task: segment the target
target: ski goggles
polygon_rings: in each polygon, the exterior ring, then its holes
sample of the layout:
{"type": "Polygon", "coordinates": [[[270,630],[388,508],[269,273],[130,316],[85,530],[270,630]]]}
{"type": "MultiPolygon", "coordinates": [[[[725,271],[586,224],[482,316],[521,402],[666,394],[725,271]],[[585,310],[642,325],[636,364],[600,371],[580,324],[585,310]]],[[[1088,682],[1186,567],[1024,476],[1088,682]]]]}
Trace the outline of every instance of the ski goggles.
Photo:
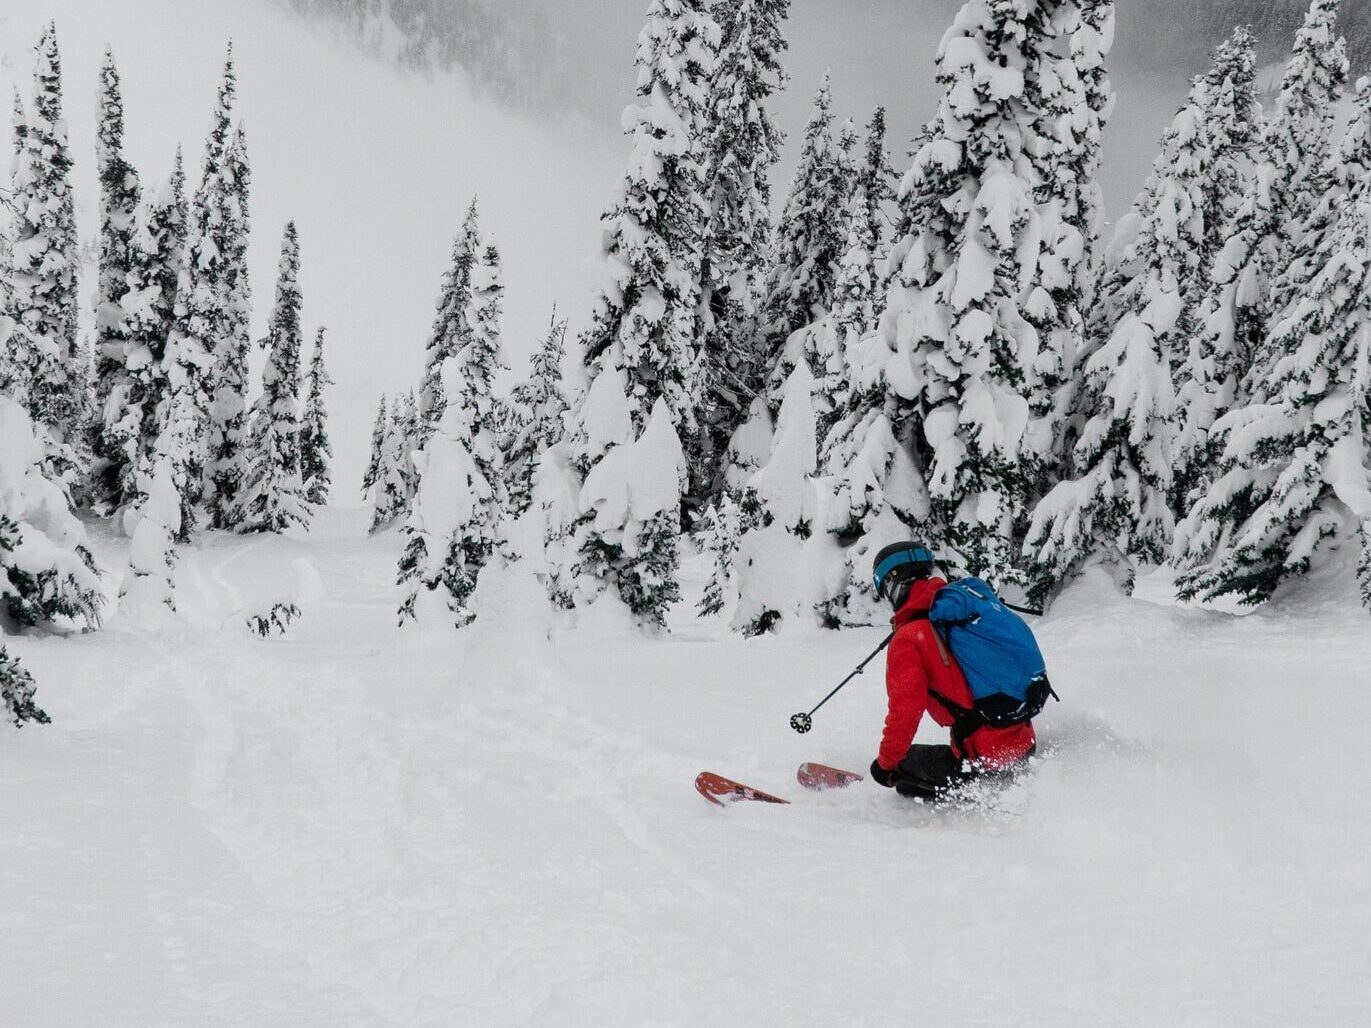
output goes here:
{"type": "Polygon", "coordinates": [[[908,565],[923,565],[930,574],[935,564],[935,555],[929,550],[919,546],[894,553],[884,559],[876,568],[873,575],[875,591],[878,595],[882,595],[882,587],[890,573],[900,567],[908,565]]]}

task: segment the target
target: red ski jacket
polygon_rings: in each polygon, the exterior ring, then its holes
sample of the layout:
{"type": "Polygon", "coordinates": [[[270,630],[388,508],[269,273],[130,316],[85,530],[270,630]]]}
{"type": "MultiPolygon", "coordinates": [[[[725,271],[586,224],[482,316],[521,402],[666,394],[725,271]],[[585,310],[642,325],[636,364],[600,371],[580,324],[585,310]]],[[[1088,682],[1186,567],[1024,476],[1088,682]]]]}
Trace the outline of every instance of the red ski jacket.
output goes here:
{"type": "MultiPolygon", "coordinates": [[[[889,705],[878,762],[882,769],[893,770],[906,756],[925,712],[940,726],[953,728],[955,716],[930,694],[930,689],[957,707],[972,708],[975,700],[960,668],[925,616],[936,593],[947,583],[938,577],[914,582],[909,597],[891,621],[896,630],[887,655],[887,686],[889,705]]],[[[993,768],[1009,766],[1027,756],[1036,742],[1031,722],[1007,728],[980,727],[962,739],[952,732],[952,748],[959,757],[993,768]]]]}

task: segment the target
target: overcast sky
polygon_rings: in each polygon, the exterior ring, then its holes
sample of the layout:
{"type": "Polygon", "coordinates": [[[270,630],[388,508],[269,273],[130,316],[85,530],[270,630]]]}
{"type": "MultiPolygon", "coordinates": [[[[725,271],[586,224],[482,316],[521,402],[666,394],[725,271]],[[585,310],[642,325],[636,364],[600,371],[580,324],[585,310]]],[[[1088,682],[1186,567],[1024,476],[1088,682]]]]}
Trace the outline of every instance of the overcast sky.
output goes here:
{"type": "MultiPolygon", "coordinates": [[[[401,9],[397,16],[425,41],[429,55],[447,45],[484,88],[516,105],[549,118],[563,118],[569,108],[586,118],[592,131],[617,133],[619,114],[633,87],[632,55],[648,0],[388,0],[401,9]]],[[[791,50],[784,60],[792,75],[791,86],[775,103],[777,117],[793,141],[800,135],[819,76],[832,69],[836,109],[863,122],[878,102],[887,105],[897,166],[918,126],[933,112],[937,99],[932,67],[938,43],[963,0],[794,0],[785,30],[791,50]]],[[[1158,136],[1183,98],[1191,76],[1203,70],[1208,52],[1238,22],[1256,23],[1264,61],[1282,60],[1308,0],[1123,0],[1117,4],[1118,35],[1112,65],[1120,107],[1108,134],[1103,174],[1108,209],[1114,216],[1126,209],[1146,174],[1158,136]]],[[[377,5],[377,0],[276,0],[285,5],[319,15],[345,15],[377,5]]],[[[1367,0],[1346,0],[1354,29],[1359,30],[1367,0]]],[[[784,180],[795,152],[792,146],[780,174],[784,180]]]]}

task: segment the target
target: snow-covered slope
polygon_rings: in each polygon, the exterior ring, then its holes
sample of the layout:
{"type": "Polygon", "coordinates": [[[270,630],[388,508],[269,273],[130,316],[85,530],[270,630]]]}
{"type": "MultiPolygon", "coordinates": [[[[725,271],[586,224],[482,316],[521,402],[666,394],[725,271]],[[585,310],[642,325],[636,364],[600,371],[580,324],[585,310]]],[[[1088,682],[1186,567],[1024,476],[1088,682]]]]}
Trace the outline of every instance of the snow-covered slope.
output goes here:
{"type": "MultiPolygon", "coordinates": [[[[879,676],[858,680],[820,712],[808,737],[786,727],[880,640],[879,629],[831,634],[805,628],[752,641],[694,623],[656,640],[633,632],[605,605],[583,614],[578,628],[554,625],[533,582],[514,572],[481,583],[478,623],[465,632],[394,627],[396,534],[365,540],[362,514],[325,512],[311,539],[211,539],[178,567],[181,625],[149,633],[116,617],[105,632],[66,640],[6,639],[35,675],[53,725],[0,730],[0,917],[8,943],[0,980],[5,1025],[887,1025],[1356,1025],[1365,1013],[1371,800],[1365,790],[1363,703],[1371,637],[1358,610],[1264,611],[1244,618],[1118,598],[1085,584],[1065,598],[1040,632],[1062,703],[1041,718],[1042,758],[1023,783],[962,809],[923,808],[867,783],[841,794],[805,795],[792,782],[801,759],[865,770],[876,748],[884,700],[879,676]],[[791,807],[710,807],[690,784],[707,767],[794,798],[791,807]],[[243,621],[281,601],[303,611],[286,638],[256,639],[243,621]]],[[[124,542],[91,528],[105,566],[122,567],[124,542]]]]}

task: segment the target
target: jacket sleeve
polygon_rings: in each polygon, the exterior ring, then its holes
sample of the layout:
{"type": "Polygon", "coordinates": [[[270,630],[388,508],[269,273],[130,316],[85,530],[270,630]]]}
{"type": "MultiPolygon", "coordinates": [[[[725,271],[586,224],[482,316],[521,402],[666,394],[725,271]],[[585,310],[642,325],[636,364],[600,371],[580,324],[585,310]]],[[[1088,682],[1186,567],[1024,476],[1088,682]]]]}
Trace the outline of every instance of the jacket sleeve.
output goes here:
{"type": "Polygon", "coordinates": [[[928,704],[928,678],[912,631],[900,630],[892,641],[887,657],[887,688],[889,705],[878,760],[879,765],[886,770],[893,770],[907,754],[928,704]]]}

